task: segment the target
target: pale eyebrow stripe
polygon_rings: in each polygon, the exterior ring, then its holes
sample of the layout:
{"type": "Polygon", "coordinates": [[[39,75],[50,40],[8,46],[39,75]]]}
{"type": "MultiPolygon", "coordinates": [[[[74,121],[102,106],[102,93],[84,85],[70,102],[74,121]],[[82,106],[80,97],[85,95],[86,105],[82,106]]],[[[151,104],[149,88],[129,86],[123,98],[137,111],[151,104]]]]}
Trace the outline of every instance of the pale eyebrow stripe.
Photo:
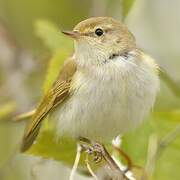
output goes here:
{"type": "Polygon", "coordinates": [[[88,35],[93,36],[94,34],[94,32],[91,32],[87,33],[80,33],[85,36],[90,36],[88,35]]]}

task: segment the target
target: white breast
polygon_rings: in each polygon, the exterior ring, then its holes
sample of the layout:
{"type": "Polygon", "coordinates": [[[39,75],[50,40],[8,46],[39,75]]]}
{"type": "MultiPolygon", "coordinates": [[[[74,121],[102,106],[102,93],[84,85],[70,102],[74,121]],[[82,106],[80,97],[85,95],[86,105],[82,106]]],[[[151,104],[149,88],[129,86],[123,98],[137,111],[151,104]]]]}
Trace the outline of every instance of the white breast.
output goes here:
{"type": "Polygon", "coordinates": [[[159,81],[156,73],[154,72],[155,66],[152,60],[148,56],[144,55],[144,61],[136,59],[132,56],[125,60],[122,56],[108,62],[101,67],[93,67],[87,70],[85,69],[79,69],[75,75],[73,81],[72,91],[73,93],[71,97],[55,112],[55,121],[58,135],[61,136],[65,134],[77,137],[80,136],[87,137],[96,140],[102,141],[109,140],[120,134],[121,134],[132,128],[137,126],[145,117],[152,107],[154,103],[157,92],[159,88],[159,81]]]}

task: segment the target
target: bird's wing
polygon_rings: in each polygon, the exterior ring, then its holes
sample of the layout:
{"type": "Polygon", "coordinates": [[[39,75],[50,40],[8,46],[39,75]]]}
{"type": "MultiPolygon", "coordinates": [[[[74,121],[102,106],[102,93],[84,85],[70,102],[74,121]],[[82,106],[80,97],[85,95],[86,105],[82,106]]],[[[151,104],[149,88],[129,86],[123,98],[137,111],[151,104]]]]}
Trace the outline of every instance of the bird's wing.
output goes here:
{"type": "Polygon", "coordinates": [[[69,93],[71,82],[73,76],[76,71],[76,64],[74,60],[73,59],[69,59],[64,65],[64,66],[60,72],[58,79],[55,82],[52,87],[44,97],[41,102],[32,118],[32,119],[28,125],[27,126],[23,139],[21,149],[22,152],[26,151],[32,144],[37,136],[41,125],[42,120],[44,119],[49,112],[57,106],[61,104],[69,95],[71,93],[69,93]]]}

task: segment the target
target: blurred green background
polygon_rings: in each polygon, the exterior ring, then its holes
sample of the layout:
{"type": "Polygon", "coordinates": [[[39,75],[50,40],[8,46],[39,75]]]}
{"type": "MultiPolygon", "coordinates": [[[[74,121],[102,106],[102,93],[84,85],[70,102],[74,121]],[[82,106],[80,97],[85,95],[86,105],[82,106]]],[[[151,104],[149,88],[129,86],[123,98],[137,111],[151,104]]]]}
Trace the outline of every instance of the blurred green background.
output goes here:
{"type": "MultiPolygon", "coordinates": [[[[53,80],[56,76],[63,61],[68,55],[72,53],[72,42],[65,38],[59,31],[63,29],[71,29],[80,21],[92,16],[111,16],[126,23],[135,36],[139,47],[143,49],[157,60],[158,64],[167,72],[161,74],[161,88],[154,111],[147,121],[137,130],[125,135],[122,141],[122,147],[129,155],[135,164],[139,165],[147,170],[150,179],[163,180],[176,180],[180,179],[180,137],[179,139],[180,127],[180,38],[179,34],[180,30],[180,0],[158,0],[75,0],[0,0],[0,106],[0,180],[26,180],[35,179],[31,166],[40,161],[35,158],[19,154],[18,149],[24,130],[25,122],[13,122],[12,119],[15,115],[35,108],[44,91],[48,89],[53,80]]],[[[55,159],[59,159],[57,153],[48,152],[44,152],[34,149],[33,154],[41,155],[55,159]]],[[[61,179],[68,179],[67,175],[61,171],[61,179]]],[[[139,170],[134,173],[139,177],[144,173],[139,170]]],[[[79,179],[84,177],[76,177],[79,179]]]]}

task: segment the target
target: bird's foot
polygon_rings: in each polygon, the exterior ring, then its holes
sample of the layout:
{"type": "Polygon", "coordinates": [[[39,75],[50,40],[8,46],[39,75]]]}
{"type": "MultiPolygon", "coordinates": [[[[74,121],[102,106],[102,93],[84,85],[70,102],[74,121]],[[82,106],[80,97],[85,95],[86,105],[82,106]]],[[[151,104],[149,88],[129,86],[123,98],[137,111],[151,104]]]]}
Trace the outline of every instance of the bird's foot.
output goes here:
{"type": "Polygon", "coordinates": [[[90,139],[80,137],[79,139],[82,144],[81,143],[82,150],[90,155],[94,156],[93,157],[94,162],[97,163],[101,162],[105,155],[105,148],[102,144],[89,140],[90,139]]]}
{"type": "Polygon", "coordinates": [[[93,161],[96,163],[102,162],[101,161],[103,158],[103,154],[99,146],[96,144],[93,145],[81,144],[82,151],[86,152],[87,154],[93,156],[93,161]]]}
{"type": "Polygon", "coordinates": [[[90,147],[88,148],[87,153],[91,155],[93,155],[93,159],[95,163],[97,163],[101,162],[104,157],[105,153],[105,149],[103,145],[99,143],[94,143],[96,142],[92,143],[90,147]]]}
{"type": "MultiPolygon", "coordinates": [[[[105,161],[111,169],[112,170],[116,172],[118,172],[125,178],[123,179],[128,179],[125,174],[126,173],[122,171],[114,160],[109,153],[103,144],[89,140],[89,139],[82,137],[80,137],[79,140],[81,145],[82,151],[83,152],[85,152],[89,155],[93,155],[93,160],[97,163],[101,162],[102,160],[106,160],[105,161]]],[[[88,167],[89,167],[88,161],[87,163],[88,167]]],[[[92,172],[92,169],[89,170],[92,172]]]]}
{"type": "Polygon", "coordinates": [[[83,137],[80,137],[79,140],[84,144],[81,144],[83,151],[87,152],[90,155],[94,155],[93,160],[97,163],[101,162],[103,159],[109,164],[112,169],[116,169],[116,170],[118,169],[119,171],[119,168],[115,161],[113,160],[111,156],[106,149],[103,144],[99,143],[100,142],[95,142],[83,137]]]}

